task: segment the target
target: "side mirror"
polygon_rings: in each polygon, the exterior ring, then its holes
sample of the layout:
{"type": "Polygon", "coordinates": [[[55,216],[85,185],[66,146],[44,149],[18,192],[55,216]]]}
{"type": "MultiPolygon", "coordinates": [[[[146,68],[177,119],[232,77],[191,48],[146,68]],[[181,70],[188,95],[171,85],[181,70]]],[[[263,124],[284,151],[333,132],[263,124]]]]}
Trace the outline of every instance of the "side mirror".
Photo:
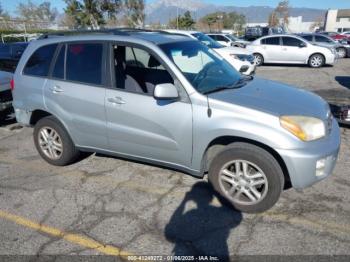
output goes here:
{"type": "Polygon", "coordinates": [[[174,84],[168,83],[164,83],[166,84],[159,84],[155,86],[154,93],[153,95],[155,99],[160,100],[171,100],[179,98],[178,90],[177,89],[174,84]]]}
{"type": "Polygon", "coordinates": [[[306,43],[302,42],[299,44],[299,48],[303,48],[307,46],[306,43]]]}

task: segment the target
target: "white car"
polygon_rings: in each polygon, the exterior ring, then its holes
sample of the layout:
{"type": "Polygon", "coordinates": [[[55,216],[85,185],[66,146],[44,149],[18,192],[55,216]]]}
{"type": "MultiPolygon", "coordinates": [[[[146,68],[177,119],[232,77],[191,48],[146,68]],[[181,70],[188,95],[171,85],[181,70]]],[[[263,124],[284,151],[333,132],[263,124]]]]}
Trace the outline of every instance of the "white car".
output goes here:
{"type": "Polygon", "coordinates": [[[326,64],[331,65],[335,63],[337,58],[335,49],[318,46],[312,44],[300,37],[293,35],[272,35],[260,38],[256,40],[250,45],[247,46],[247,50],[253,53],[256,65],[260,66],[265,63],[292,64],[307,64],[311,67],[316,68],[321,67],[326,64]]]}
{"type": "Polygon", "coordinates": [[[255,71],[256,65],[255,67],[254,58],[251,52],[249,52],[245,49],[236,47],[226,47],[220,44],[208,36],[203,33],[197,31],[175,30],[163,30],[169,33],[179,34],[187,36],[200,41],[206,45],[211,48],[217,53],[231,64],[236,70],[245,75],[252,75],[255,71]]]}
{"type": "Polygon", "coordinates": [[[243,48],[250,44],[250,42],[238,38],[230,34],[220,33],[207,33],[208,36],[212,38],[212,39],[225,46],[230,46],[243,47],[243,48]]]}

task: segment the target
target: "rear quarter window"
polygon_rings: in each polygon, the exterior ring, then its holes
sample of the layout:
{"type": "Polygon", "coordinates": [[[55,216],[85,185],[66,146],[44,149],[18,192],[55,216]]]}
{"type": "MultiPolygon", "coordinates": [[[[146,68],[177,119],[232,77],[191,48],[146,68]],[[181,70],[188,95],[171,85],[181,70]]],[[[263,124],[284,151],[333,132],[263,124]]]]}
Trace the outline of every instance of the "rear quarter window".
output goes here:
{"type": "Polygon", "coordinates": [[[58,44],[53,44],[49,45],[43,46],[36,50],[29,59],[23,70],[23,74],[27,75],[36,76],[46,77],[48,74],[51,62],[52,59],[55,53],[58,44]]]}

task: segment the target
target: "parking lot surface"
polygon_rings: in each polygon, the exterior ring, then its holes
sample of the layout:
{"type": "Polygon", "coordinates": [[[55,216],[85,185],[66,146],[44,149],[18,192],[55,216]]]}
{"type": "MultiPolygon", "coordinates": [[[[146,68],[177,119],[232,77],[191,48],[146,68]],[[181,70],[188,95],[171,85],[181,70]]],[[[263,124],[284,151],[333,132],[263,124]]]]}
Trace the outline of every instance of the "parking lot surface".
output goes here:
{"type": "MultiPolygon", "coordinates": [[[[237,255],[350,255],[350,130],[342,126],[342,144],[338,162],[334,174],[327,179],[301,192],[291,189],[284,192],[279,202],[270,211],[255,215],[236,212],[220,200],[205,181],[174,171],[96,154],[89,155],[76,164],[66,167],[54,167],[43,161],[35,150],[32,135],[32,129],[19,127],[11,119],[0,126],[0,255],[36,255],[40,254],[91,255],[117,255],[123,257],[130,255],[202,255],[209,254],[222,256],[237,255]]],[[[307,90],[312,90],[334,103],[340,104],[350,102],[350,59],[339,61],[335,66],[318,69],[296,66],[264,66],[257,69],[257,76],[292,84],[307,90]]]]}

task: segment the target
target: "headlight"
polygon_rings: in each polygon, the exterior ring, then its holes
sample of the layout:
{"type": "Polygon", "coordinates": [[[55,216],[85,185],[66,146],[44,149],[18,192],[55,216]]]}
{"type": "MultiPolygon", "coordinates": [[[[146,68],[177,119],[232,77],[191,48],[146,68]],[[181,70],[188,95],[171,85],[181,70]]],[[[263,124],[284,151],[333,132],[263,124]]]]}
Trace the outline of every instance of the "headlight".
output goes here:
{"type": "Polygon", "coordinates": [[[303,141],[311,141],[319,139],[326,135],[326,130],[324,122],[320,119],[312,117],[302,116],[281,116],[280,119],[280,123],[282,127],[303,141]]]}

